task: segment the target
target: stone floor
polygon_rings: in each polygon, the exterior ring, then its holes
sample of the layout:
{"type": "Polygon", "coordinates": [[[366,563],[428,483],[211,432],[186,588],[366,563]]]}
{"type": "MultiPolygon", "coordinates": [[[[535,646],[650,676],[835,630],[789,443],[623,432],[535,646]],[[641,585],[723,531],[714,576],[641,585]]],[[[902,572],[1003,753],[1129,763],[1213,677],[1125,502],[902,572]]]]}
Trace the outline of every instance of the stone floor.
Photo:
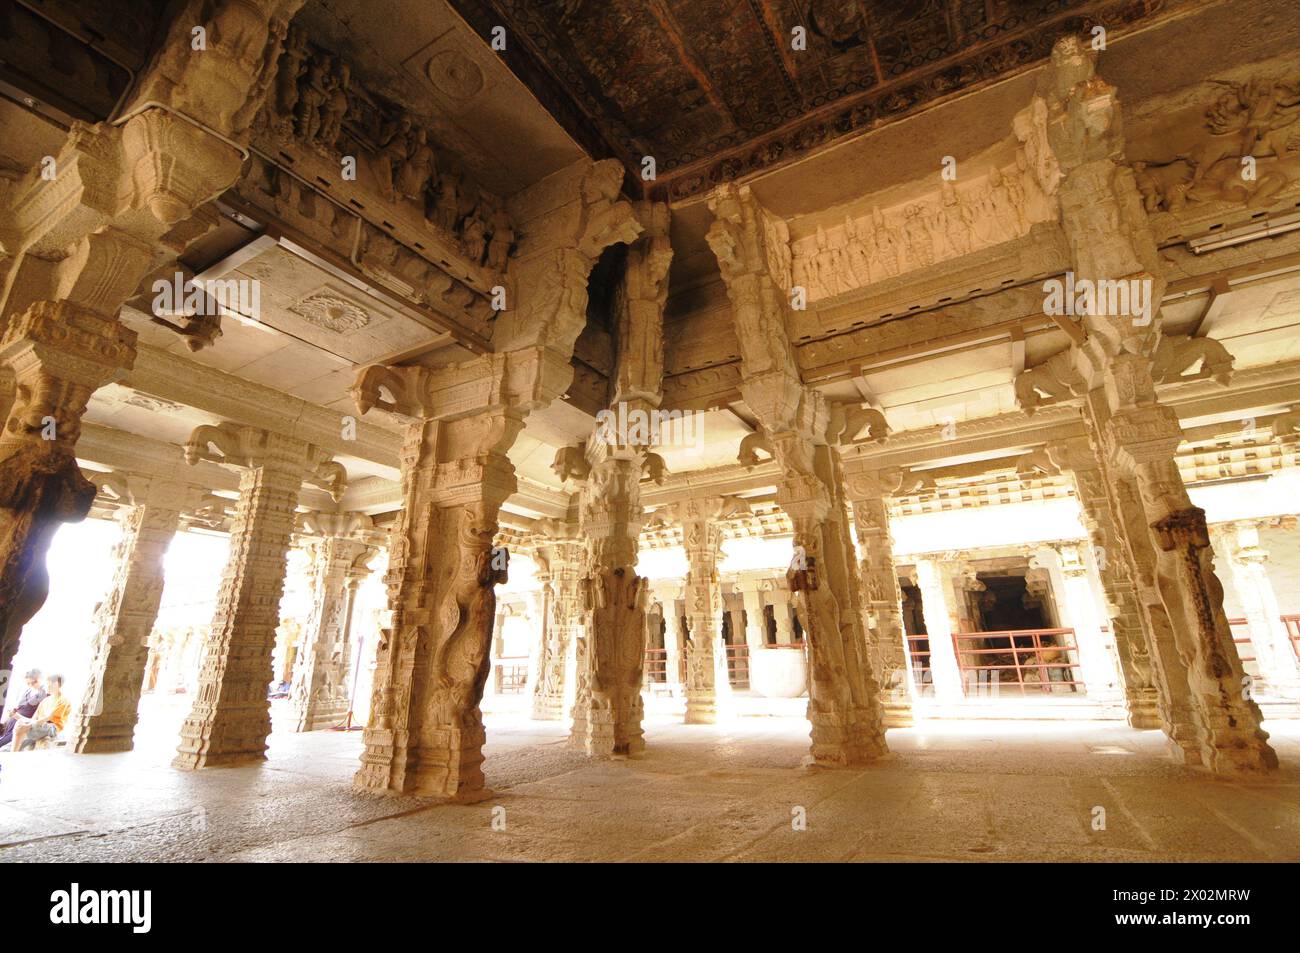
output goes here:
{"type": "Polygon", "coordinates": [[[888,734],[893,755],[868,769],[824,770],[800,766],[807,747],[807,723],[796,717],[747,717],[719,726],[683,726],[667,714],[647,717],[647,751],[637,759],[591,762],[566,748],[561,725],[534,723],[506,710],[489,714],[488,779],[496,795],[481,804],[462,806],[357,794],[349,787],[361,743],[360,733],[274,733],[265,764],[188,774],[168,767],[177,725],[172,711],[146,715],[136,752],[76,757],[65,750],[0,755],[0,861],[131,860],[335,861],[530,860],[869,860],[1300,861],[1300,721],[1269,724],[1284,767],[1267,781],[1220,781],[1169,762],[1159,733],[1137,733],[1115,722],[1006,721],[932,722],[888,734]],[[1105,809],[1105,831],[1092,829],[1095,808],[1105,809]],[[796,817],[806,818],[806,830],[793,830],[796,817]]]}

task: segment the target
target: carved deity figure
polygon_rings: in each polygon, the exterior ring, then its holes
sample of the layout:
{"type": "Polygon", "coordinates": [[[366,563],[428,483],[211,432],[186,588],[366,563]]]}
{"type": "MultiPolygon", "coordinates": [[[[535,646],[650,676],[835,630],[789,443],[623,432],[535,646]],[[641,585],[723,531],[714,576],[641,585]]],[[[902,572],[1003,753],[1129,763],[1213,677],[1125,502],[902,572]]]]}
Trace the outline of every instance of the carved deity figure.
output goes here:
{"type": "Polygon", "coordinates": [[[295,111],[295,131],[298,137],[309,142],[316,138],[320,125],[320,112],[329,95],[329,71],[332,59],[327,55],[321,54],[312,59],[298,86],[298,99],[295,111]]]}
{"type": "Polygon", "coordinates": [[[497,272],[504,272],[507,266],[508,258],[515,239],[515,234],[511,217],[502,205],[497,205],[492,214],[490,222],[491,228],[491,238],[488,248],[488,267],[497,272]]]}
{"type": "Polygon", "coordinates": [[[350,85],[350,67],[345,63],[339,63],[336,75],[330,78],[328,96],[320,111],[320,126],[318,134],[318,141],[321,146],[331,151],[336,148],[342,125],[350,107],[349,89],[350,85]]]}
{"type": "Polygon", "coordinates": [[[380,189],[390,201],[397,201],[397,174],[406,162],[408,155],[408,143],[413,123],[410,117],[405,115],[387,128],[380,151],[375,160],[375,172],[380,189]]]}
{"type": "Polygon", "coordinates": [[[410,133],[407,139],[405,160],[395,174],[395,188],[400,195],[415,201],[422,201],[425,192],[436,172],[434,150],[428,145],[426,129],[418,128],[410,133]]]}
{"type": "Polygon", "coordinates": [[[276,81],[276,103],[279,114],[283,116],[293,116],[299,99],[299,81],[305,68],[305,62],[309,54],[305,35],[297,26],[291,26],[288,31],[283,51],[279,60],[276,81]]]}
{"type": "Polygon", "coordinates": [[[439,227],[449,233],[455,233],[461,214],[460,209],[462,182],[460,174],[449,170],[440,177],[440,186],[434,208],[434,220],[439,227]]]}

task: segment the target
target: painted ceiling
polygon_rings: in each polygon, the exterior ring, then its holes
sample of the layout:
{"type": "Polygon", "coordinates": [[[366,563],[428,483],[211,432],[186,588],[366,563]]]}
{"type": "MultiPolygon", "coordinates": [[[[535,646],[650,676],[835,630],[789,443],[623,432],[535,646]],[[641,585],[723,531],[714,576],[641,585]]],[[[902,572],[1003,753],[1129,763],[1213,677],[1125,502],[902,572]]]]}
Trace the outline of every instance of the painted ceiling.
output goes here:
{"type": "Polygon", "coordinates": [[[1058,37],[1104,24],[1109,38],[1199,4],[1194,0],[749,0],[451,0],[470,26],[488,42],[505,27],[503,61],[582,146],[597,157],[619,157],[629,169],[629,182],[640,182],[644,156],[654,157],[656,180],[642,191],[677,200],[782,163],[1045,61],[1058,37]],[[792,49],[795,27],[804,27],[806,49],[792,49]]]}

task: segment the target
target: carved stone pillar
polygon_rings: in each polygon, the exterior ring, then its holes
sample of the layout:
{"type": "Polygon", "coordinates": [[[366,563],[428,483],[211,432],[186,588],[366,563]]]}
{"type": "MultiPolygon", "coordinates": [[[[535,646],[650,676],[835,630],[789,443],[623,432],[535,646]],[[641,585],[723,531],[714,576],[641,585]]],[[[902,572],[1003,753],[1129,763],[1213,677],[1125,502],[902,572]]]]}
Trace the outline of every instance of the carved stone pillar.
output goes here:
{"type": "Polygon", "coordinates": [[[218,597],[194,705],[183,726],[175,767],[189,769],[263,759],[271,727],[267,689],[272,677],[272,657],[286,570],[286,558],[295,526],[295,511],[304,480],[328,480],[337,499],[343,493],[345,476],[340,466],[329,462],[327,452],[302,441],[263,429],[229,424],[198,427],[185,446],[186,461],[192,465],[202,458],[241,469],[240,492],[231,533],[230,552],[218,597]]]}
{"type": "MultiPolygon", "coordinates": [[[[1102,282],[1125,293],[1108,293],[1104,285],[1082,309],[1082,329],[1075,325],[1077,369],[1087,383],[1087,413],[1116,486],[1126,482],[1136,493],[1126,493],[1121,504],[1135,511],[1124,525],[1139,584],[1155,589],[1170,623],[1177,657],[1154,652],[1157,677],[1165,680],[1172,700],[1186,692],[1195,738],[1168,724],[1182,757],[1220,773],[1261,771],[1276,767],[1277,759],[1262,728],[1258,705],[1243,696],[1243,673],[1222,606],[1222,585],[1215,576],[1204,512],[1191,504],[1174,457],[1183,435],[1175,411],[1159,402],[1156,391],[1157,361],[1161,380],[1169,379],[1158,309],[1165,286],[1156,245],[1131,168],[1125,162],[1120,111],[1115,90],[1095,73],[1095,53],[1076,37],[1057,42],[1039,92],[1047,120],[1043,136],[1060,170],[1058,197],[1073,259],[1072,281],[1102,282]]],[[[1225,382],[1232,362],[1220,345],[1200,339],[1198,358],[1204,357],[1208,372],[1225,382]]]]}
{"type": "Polygon", "coordinates": [[[788,227],[762,208],[749,189],[728,184],[715,191],[708,201],[714,220],[707,235],[732,303],[742,360],[742,395],[763,429],[742,443],[742,462],[753,463],[755,446],[772,454],[781,472],[776,500],[793,522],[795,558],[788,574],[797,612],[809,643],[810,667],[809,719],[812,724],[812,755],[818,763],[834,765],[865,763],[885,752],[882,713],[868,653],[859,574],[850,540],[838,443],[860,431],[862,409],[851,409],[827,403],[821,393],[803,384],[789,334],[790,257],[788,227]]]}
{"type": "Polygon", "coordinates": [[[685,719],[686,724],[707,724],[717,722],[718,696],[726,696],[730,693],[725,647],[722,642],[721,619],[723,600],[717,567],[722,539],[722,521],[738,512],[747,512],[748,508],[737,500],[719,497],[708,497],[683,501],[663,510],[665,517],[679,523],[683,530],[683,543],[688,561],[688,571],[683,588],[689,637],[686,644],[685,719]]]}
{"type": "Polygon", "coordinates": [[[639,534],[644,520],[639,487],[644,469],[661,482],[664,472],[662,457],[648,451],[658,432],[619,432],[620,422],[648,418],[661,402],[663,351],[662,323],[672,251],[668,236],[668,206],[640,202],[637,210],[646,231],[628,250],[625,272],[615,297],[616,357],[610,410],[603,411],[585,453],[590,472],[582,488],[579,503],[580,528],[590,544],[585,577],[588,625],[577,647],[577,688],[570,743],[592,755],[633,754],[643,749],[641,689],[644,667],[648,581],[635,574],[639,534]]]}
{"type": "Polygon", "coordinates": [[[913,724],[910,687],[907,669],[906,644],[902,613],[902,594],[893,557],[893,542],[890,534],[887,494],[900,488],[902,471],[858,471],[848,478],[847,488],[852,507],[859,548],[873,668],[877,676],[885,727],[907,727],[913,724]]]}
{"type": "Polygon", "coordinates": [[[538,674],[533,689],[532,717],[537,720],[561,720],[564,716],[564,704],[569,661],[576,639],[581,637],[584,613],[583,566],[586,555],[586,543],[576,524],[547,519],[536,524],[532,541],[534,557],[539,567],[538,579],[544,579],[547,609],[537,667],[538,674]]]}
{"type": "Polygon", "coordinates": [[[788,590],[781,588],[774,588],[772,592],[772,602],[776,627],[777,644],[788,645],[794,642],[793,620],[792,618],[788,590]]]}
{"type": "Polygon", "coordinates": [[[684,688],[681,672],[681,662],[684,650],[684,635],[681,622],[682,616],[678,592],[673,589],[661,598],[665,624],[665,660],[667,684],[673,687],[674,693],[684,688]]]}
{"type": "Polygon", "coordinates": [[[148,640],[154,624],[163,592],[163,557],[180,523],[181,511],[195,505],[203,492],[195,487],[114,473],[109,478],[125,492],[118,515],[123,534],[116,550],[118,565],[112,589],[100,607],[94,657],[82,703],[72,729],[73,750],[79,753],[131,751],[148,651],[148,640]]]}
{"type": "Polygon", "coordinates": [[[1070,474],[1081,510],[1081,518],[1089,534],[1092,562],[1096,567],[1106,599],[1106,609],[1123,680],[1128,723],[1135,729],[1148,730],[1161,728],[1160,700],[1152,675],[1150,611],[1156,611],[1163,618],[1163,605],[1157,610],[1145,610],[1139,599],[1114,513],[1102,464],[1086,439],[1063,441],[1048,447],[1050,462],[1070,474]]]}
{"type": "Polygon", "coordinates": [[[308,513],[302,518],[303,530],[315,538],[307,541],[312,551],[312,609],[303,633],[294,669],[290,698],[294,730],[300,732],[332,727],[346,719],[350,701],[351,619],[357,589],[369,573],[367,563],[377,552],[365,537],[372,529],[371,518],[359,513],[308,513]]]}
{"type": "Polygon", "coordinates": [[[745,585],[741,590],[744,609],[745,624],[744,637],[748,652],[751,657],[757,652],[764,650],[766,645],[765,616],[763,597],[756,580],[747,580],[745,585]]]}
{"type": "Polygon", "coordinates": [[[134,361],[136,335],[118,323],[117,313],[163,255],[176,255],[217,220],[211,215],[197,223],[185,220],[239,177],[250,119],[261,106],[278,57],[287,22],[303,0],[250,0],[218,3],[192,0],[181,4],[116,124],[74,122],[52,165],[37,166],[0,196],[0,213],[8,258],[0,287],[0,406],[6,417],[0,436],[0,670],[9,668],[23,626],[41,606],[49,589],[44,558],[57,525],[83,519],[95,491],[78,470],[74,452],[83,411],[92,392],[134,361]],[[207,49],[192,50],[192,31],[206,28],[207,49]]]}
{"type": "Polygon", "coordinates": [[[936,700],[947,703],[961,700],[963,696],[962,679],[953,641],[953,627],[947,581],[949,573],[945,564],[926,559],[918,559],[915,563],[918,588],[921,594],[922,608],[926,626],[926,636],[929,648],[929,668],[936,700]]]}
{"type": "Polygon", "coordinates": [[[356,783],[359,788],[472,799],[483,795],[482,750],[485,738],[479,705],[491,667],[490,651],[496,612],[495,585],[507,579],[506,551],[492,548],[500,506],[516,489],[515,471],[504,451],[522,428],[522,419],[511,411],[447,421],[425,420],[410,425],[402,453],[403,507],[394,531],[387,582],[392,617],[378,646],[371,715],[356,783]]]}
{"type": "Polygon", "coordinates": [[[1249,521],[1213,527],[1216,549],[1227,561],[1237,595],[1247,622],[1262,684],[1257,686],[1254,695],[1265,694],[1289,700],[1300,700],[1300,668],[1267,570],[1269,554],[1260,544],[1258,526],[1249,521]]]}
{"type": "Polygon", "coordinates": [[[424,794],[464,800],[483,798],[481,696],[489,672],[496,583],[505,579],[504,551],[492,552],[500,505],[517,487],[508,453],[529,412],[549,405],[572,384],[572,348],[586,321],[588,275],[604,247],[633,239],[642,229],[629,202],[617,200],[624,170],[614,159],[592,164],[580,163],[511,198],[511,213],[521,225],[520,248],[509,264],[511,299],[493,329],[493,352],[473,360],[430,368],[369,366],[361,371],[352,393],[362,415],[375,407],[412,418],[402,452],[403,509],[394,533],[387,581],[391,617],[378,648],[371,715],[356,786],[365,790],[424,794]]]}

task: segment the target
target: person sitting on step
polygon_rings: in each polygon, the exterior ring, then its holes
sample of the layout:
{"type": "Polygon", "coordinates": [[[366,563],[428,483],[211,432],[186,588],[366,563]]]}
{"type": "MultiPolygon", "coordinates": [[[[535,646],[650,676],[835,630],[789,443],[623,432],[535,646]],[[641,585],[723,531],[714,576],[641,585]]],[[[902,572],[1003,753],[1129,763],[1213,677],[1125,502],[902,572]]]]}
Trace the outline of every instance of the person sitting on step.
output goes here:
{"type": "Polygon", "coordinates": [[[51,674],[47,683],[49,693],[41,702],[32,718],[19,718],[14,730],[13,751],[29,750],[35,747],[38,741],[55,738],[65,725],[71,713],[71,703],[62,691],[64,681],[62,675],[51,674]]]}
{"type": "Polygon", "coordinates": [[[16,706],[7,713],[7,717],[0,729],[0,750],[12,741],[14,730],[20,718],[32,718],[47,693],[40,685],[42,676],[39,669],[31,669],[25,674],[26,687],[16,706]]]}

